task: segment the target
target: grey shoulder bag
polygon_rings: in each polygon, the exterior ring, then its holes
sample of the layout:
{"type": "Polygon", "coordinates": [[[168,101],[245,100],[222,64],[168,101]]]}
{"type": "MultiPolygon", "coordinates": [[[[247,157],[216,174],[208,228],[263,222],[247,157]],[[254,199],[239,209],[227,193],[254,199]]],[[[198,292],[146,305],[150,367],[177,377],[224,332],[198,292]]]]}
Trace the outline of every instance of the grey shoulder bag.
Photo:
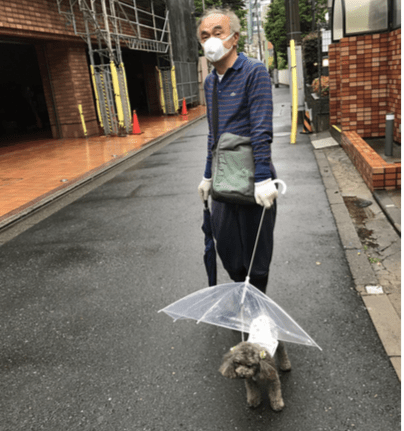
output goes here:
{"type": "Polygon", "coordinates": [[[217,78],[213,87],[212,103],[212,121],[214,137],[214,144],[212,150],[212,187],[211,194],[213,199],[219,201],[237,204],[255,204],[254,191],[254,182],[255,166],[250,138],[236,135],[231,133],[223,133],[217,142],[218,125],[217,78]]]}

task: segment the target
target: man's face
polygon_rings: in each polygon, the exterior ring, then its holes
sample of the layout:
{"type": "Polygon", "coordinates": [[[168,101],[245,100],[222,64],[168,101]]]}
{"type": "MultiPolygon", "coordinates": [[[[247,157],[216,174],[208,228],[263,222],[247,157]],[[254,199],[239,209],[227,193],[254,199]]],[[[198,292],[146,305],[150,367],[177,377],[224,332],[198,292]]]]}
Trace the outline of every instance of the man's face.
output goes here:
{"type": "MultiPolygon", "coordinates": [[[[211,37],[215,37],[219,38],[223,40],[231,34],[230,22],[230,18],[224,15],[219,14],[215,14],[209,16],[203,20],[199,28],[199,32],[201,43],[203,44],[211,37]]],[[[224,47],[228,48],[232,47],[237,39],[237,35],[236,37],[230,39],[224,43],[224,47]]]]}

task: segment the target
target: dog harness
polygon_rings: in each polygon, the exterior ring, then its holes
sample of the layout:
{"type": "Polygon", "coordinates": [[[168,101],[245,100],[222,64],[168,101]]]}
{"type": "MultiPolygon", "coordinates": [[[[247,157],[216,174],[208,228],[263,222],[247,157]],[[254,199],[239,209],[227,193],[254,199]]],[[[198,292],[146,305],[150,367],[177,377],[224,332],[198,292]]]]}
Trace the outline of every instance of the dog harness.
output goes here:
{"type": "MultiPolygon", "coordinates": [[[[276,327],[268,316],[260,316],[252,321],[250,328],[248,340],[247,341],[251,343],[257,344],[267,350],[271,357],[273,357],[275,353],[279,343],[276,337],[277,334],[276,327]]],[[[262,359],[266,356],[261,356],[262,352],[261,351],[260,355],[262,359]]]]}

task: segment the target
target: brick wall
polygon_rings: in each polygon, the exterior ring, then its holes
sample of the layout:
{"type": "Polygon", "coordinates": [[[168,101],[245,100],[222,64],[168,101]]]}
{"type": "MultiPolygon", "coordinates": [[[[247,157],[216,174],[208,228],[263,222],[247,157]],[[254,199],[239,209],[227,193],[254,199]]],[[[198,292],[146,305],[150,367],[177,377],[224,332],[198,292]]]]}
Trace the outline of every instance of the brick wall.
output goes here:
{"type": "MultiPolygon", "coordinates": [[[[82,39],[74,34],[73,26],[67,22],[67,19],[59,13],[56,0],[0,0],[0,35],[57,40],[73,40],[82,41],[82,39]]],[[[77,30],[84,34],[85,30],[81,12],[78,3],[74,7],[77,30]]],[[[143,25],[153,26],[153,18],[144,13],[138,12],[139,20],[143,25]]],[[[143,38],[154,38],[154,34],[153,30],[141,26],[140,31],[143,38]]],[[[130,26],[121,21],[121,25],[128,35],[134,35],[134,30],[130,26]]],[[[135,13],[129,7],[124,10],[131,20],[135,20],[135,13]]],[[[62,11],[69,11],[69,0],[62,1],[62,11]]],[[[101,13],[101,7],[99,1],[95,5],[97,12],[101,13]]],[[[162,26],[162,20],[156,19],[157,24],[162,26]]],[[[161,11],[157,11],[160,16],[164,13],[161,11]]],[[[131,1],[128,1],[128,4],[134,5],[131,1]]],[[[103,29],[103,22],[99,23],[103,29]]],[[[151,8],[146,9],[150,12],[151,8]]],[[[157,36],[160,37],[159,31],[157,36]]]]}
{"type": "Polygon", "coordinates": [[[74,33],[72,26],[66,26],[64,18],[59,14],[56,0],[14,0],[11,2],[8,0],[0,0],[0,34],[3,35],[47,39],[72,39],[70,38],[80,39],[74,33]]]}
{"type": "Polygon", "coordinates": [[[396,189],[401,189],[401,163],[388,163],[378,154],[355,132],[343,132],[341,138],[341,145],[350,158],[371,191],[378,189],[385,189],[389,190],[396,189]]]}
{"type": "Polygon", "coordinates": [[[388,87],[387,108],[388,112],[392,112],[395,114],[394,127],[394,140],[401,143],[401,135],[399,131],[399,126],[401,123],[401,29],[398,29],[391,33],[390,32],[389,45],[389,55],[388,62],[389,66],[388,73],[388,87]]]}
{"type": "Polygon", "coordinates": [[[340,52],[338,44],[333,44],[329,46],[329,108],[330,124],[333,125],[341,124],[340,91],[340,84],[341,86],[340,77],[340,52]]]}
{"type": "Polygon", "coordinates": [[[80,44],[57,42],[51,42],[41,45],[37,45],[37,51],[44,88],[45,95],[53,136],[66,138],[71,137],[80,137],[84,136],[82,125],[78,109],[78,104],[82,104],[83,113],[87,129],[88,135],[93,135],[99,132],[91,86],[90,75],[84,46],[80,44]]]}
{"type": "Polygon", "coordinates": [[[396,141],[401,142],[401,135],[398,128],[401,118],[401,68],[400,64],[401,50],[401,28],[394,32],[345,38],[341,39],[339,43],[331,45],[329,54],[330,68],[330,124],[340,124],[343,131],[356,131],[360,137],[372,137],[385,136],[385,117],[387,112],[393,111],[396,117],[394,133],[396,141]]]}

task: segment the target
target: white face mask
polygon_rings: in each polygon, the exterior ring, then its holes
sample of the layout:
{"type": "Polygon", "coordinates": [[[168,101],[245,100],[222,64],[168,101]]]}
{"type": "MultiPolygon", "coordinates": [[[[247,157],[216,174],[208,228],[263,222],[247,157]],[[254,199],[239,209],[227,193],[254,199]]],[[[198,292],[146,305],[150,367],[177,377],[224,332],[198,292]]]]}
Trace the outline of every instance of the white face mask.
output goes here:
{"type": "Polygon", "coordinates": [[[205,56],[211,63],[215,63],[225,56],[233,47],[227,48],[224,47],[223,43],[229,40],[235,33],[231,33],[227,38],[223,40],[219,38],[215,37],[211,37],[202,45],[204,50],[205,56]]]}

